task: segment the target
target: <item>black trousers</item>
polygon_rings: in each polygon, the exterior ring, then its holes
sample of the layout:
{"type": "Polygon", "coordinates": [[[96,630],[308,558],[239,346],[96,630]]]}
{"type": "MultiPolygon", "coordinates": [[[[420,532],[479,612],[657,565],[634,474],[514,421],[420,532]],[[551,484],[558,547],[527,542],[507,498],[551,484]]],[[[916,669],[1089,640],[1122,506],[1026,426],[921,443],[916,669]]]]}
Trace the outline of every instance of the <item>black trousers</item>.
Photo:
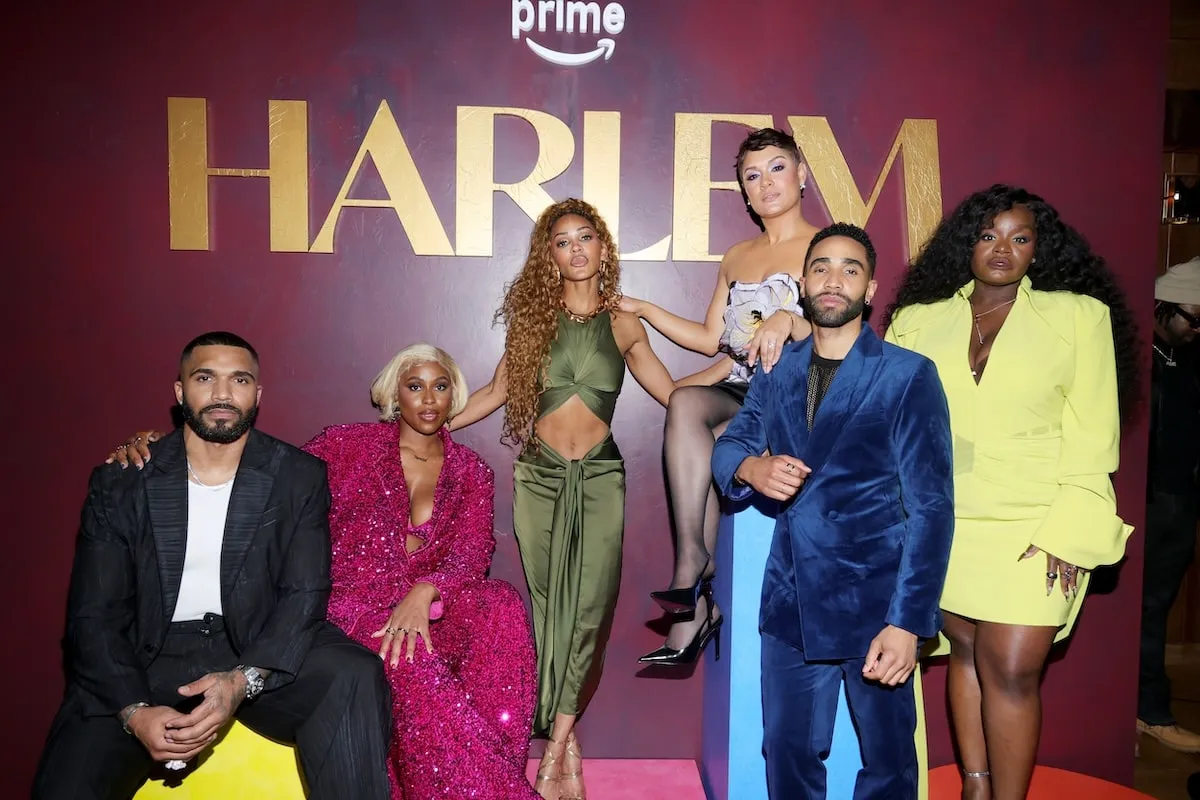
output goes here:
{"type": "Polygon", "coordinates": [[[1140,648],[1138,718],[1151,725],[1173,725],[1175,721],[1170,705],[1171,689],[1165,668],[1165,652],[1168,616],[1194,555],[1196,539],[1197,501],[1194,494],[1175,494],[1154,490],[1147,506],[1145,533],[1144,570],[1140,648]]]}
{"type": "MultiPolygon", "coordinates": [[[[358,798],[365,800],[390,800],[386,766],[387,748],[391,732],[390,692],[379,657],[352,641],[332,625],[320,630],[297,676],[290,684],[264,693],[239,707],[235,717],[249,728],[274,740],[295,744],[309,797],[327,800],[358,798]]],[[[34,783],[34,800],[125,800],[132,796],[147,778],[154,764],[138,739],[124,732],[116,716],[84,717],[77,687],[69,687],[63,704],[52,725],[34,783]]],[[[228,641],[219,616],[204,623],[173,624],[161,652],[148,669],[153,705],[185,706],[177,688],[208,673],[229,670],[239,663],[228,641]]]]}
{"type": "Polygon", "coordinates": [[[897,687],[886,687],[862,677],[863,658],[834,662],[808,662],[801,651],[765,633],[761,636],[762,694],[764,717],[764,751],[770,800],[823,800],[827,796],[825,761],[831,750],[840,687],[844,684],[850,713],[858,736],[863,766],[857,774],[853,800],[916,800],[918,789],[918,768],[915,744],[916,710],[912,678],[897,687]]]}

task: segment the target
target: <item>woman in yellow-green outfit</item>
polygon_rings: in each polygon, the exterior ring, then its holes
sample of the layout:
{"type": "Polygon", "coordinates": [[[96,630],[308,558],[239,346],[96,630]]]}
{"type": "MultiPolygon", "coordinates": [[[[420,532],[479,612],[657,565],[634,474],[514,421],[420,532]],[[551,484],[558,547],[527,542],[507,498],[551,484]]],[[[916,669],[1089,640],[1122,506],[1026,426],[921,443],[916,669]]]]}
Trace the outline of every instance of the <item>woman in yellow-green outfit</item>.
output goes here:
{"type": "Polygon", "coordinates": [[[1052,644],[1068,636],[1085,594],[1091,569],[1120,561],[1131,529],[1118,517],[1110,475],[1118,466],[1120,414],[1136,396],[1136,331],[1124,297],[1104,263],[1046,201],[1021,189],[999,185],[970,196],[945,220],[910,267],[885,322],[888,340],[923,354],[936,363],[949,402],[954,440],[956,529],[942,601],[945,641],[936,654],[950,654],[948,682],[952,720],[964,774],[963,797],[1013,800],[1026,797],[1036,755],[1041,715],[1039,680],[1052,644]]]}
{"type": "Polygon", "coordinates": [[[573,198],[550,207],[536,221],[525,266],[507,291],[501,312],[507,330],[505,350],[491,382],[472,394],[464,411],[451,422],[452,429],[468,425],[505,406],[504,438],[523,448],[514,468],[514,528],[533,606],[538,665],[538,699],[534,722],[534,734],[550,737],[534,788],[545,798],[583,798],[582,763],[573,728],[597,685],[619,587],[624,519],[625,476],[622,458],[609,429],[627,365],[634,378],[664,407],[675,385],[652,349],[638,317],[618,311],[620,270],[617,251],[607,226],[591,205],[573,198]]]}

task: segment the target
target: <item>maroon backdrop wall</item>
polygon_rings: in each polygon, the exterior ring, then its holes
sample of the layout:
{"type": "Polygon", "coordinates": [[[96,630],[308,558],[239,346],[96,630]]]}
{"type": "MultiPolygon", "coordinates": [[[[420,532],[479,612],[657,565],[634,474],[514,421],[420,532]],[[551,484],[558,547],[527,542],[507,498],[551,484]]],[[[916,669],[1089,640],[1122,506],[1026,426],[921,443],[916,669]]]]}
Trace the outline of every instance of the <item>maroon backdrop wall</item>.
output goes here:
{"type": "MultiPolygon", "coordinates": [[[[460,106],[540,110],[544,136],[550,197],[580,195],[586,177],[613,209],[612,179],[619,177],[620,235],[626,254],[674,235],[672,259],[625,263],[625,290],[698,317],[712,290],[716,264],[687,255],[707,226],[712,254],[755,232],[734,191],[679,193],[686,173],[711,163],[713,180],[729,180],[740,126],[715,123],[710,146],[675,114],[761,114],[786,127],[789,114],[826,118],[854,179],[837,186],[833,171],[811,183],[804,213],[821,223],[851,198],[869,197],[904,120],[934,120],[944,207],[997,180],[1023,184],[1047,196],[1113,262],[1143,319],[1148,320],[1155,248],[1166,2],[1144,0],[1084,8],[1069,0],[1013,0],[1001,10],[921,0],[884,13],[878,3],[626,2],[620,32],[577,34],[514,30],[511,0],[441,3],[313,0],[270,4],[62,4],[10,18],[4,144],[8,189],[6,458],[7,551],[0,567],[10,654],[1,667],[9,728],[23,733],[0,751],[4,782],[25,789],[61,690],[58,647],[74,533],[89,467],[130,431],[167,424],[176,354],[187,338],[205,329],[232,328],[252,340],[263,354],[263,429],[299,444],[330,423],[369,419],[368,382],[394,350],[417,339],[436,342],[459,357],[473,386],[488,379],[504,340],[489,320],[525,249],[531,221],[510,197],[497,193],[489,231],[488,159],[499,183],[520,181],[539,157],[533,126],[512,116],[492,124],[460,106]],[[204,98],[210,166],[277,169],[271,180],[217,177],[208,180],[209,250],[173,249],[168,170],[170,141],[182,152],[200,136],[194,116],[169,127],[167,98],[204,98]],[[410,230],[389,209],[347,208],[339,217],[332,254],[295,251],[316,239],[382,101],[387,100],[424,188],[407,172],[394,136],[373,160],[395,178],[381,180],[368,158],[351,195],[403,199],[410,230]],[[607,34],[610,58],[564,68],[536,57],[525,38],[567,53],[591,52],[607,34]],[[283,149],[274,165],[269,143],[294,147],[297,120],[306,121],[308,166],[285,182],[283,149]],[[271,100],[305,101],[299,116],[283,114],[267,119],[271,100]],[[460,255],[414,256],[415,247],[460,255]]],[[[604,684],[584,724],[590,755],[612,757],[692,757],[698,755],[700,680],[672,681],[639,677],[635,658],[658,642],[647,592],[670,578],[670,540],[660,464],[662,410],[630,381],[614,424],[630,470],[625,574],[604,684]]],[[[1123,781],[1131,780],[1140,539],[1135,539],[1115,592],[1092,599],[1069,651],[1049,672],[1042,761],[1123,781]]],[[[890,298],[909,247],[902,149],[867,223],[881,254],[880,280],[890,298]]],[[[499,546],[493,574],[522,584],[510,523],[511,453],[498,444],[499,415],[460,434],[497,469],[499,546]]],[[[1129,429],[1118,483],[1123,514],[1142,523],[1145,423],[1129,429]]],[[[940,667],[928,681],[932,764],[951,760],[940,667]]],[[[175,247],[195,247],[196,189],[179,163],[175,247]]],[[[656,347],[677,375],[705,363],[655,337],[656,347]]],[[[908,199],[936,184],[937,170],[916,159],[908,199]]],[[[805,157],[837,166],[837,153],[810,143],[805,157]]]]}

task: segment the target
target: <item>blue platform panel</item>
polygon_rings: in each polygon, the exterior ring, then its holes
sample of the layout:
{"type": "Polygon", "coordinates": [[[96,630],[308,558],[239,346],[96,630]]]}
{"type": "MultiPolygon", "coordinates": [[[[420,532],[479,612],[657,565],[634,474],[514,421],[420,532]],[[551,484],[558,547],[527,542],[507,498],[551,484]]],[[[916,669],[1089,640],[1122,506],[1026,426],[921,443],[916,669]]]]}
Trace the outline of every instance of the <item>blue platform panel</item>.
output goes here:
{"type": "MultiPolygon", "coordinates": [[[[713,586],[717,604],[724,614],[721,660],[715,661],[713,647],[708,648],[704,669],[701,775],[708,800],[767,800],[765,762],[762,752],[763,721],[760,680],[760,640],[758,626],[762,581],[775,525],[770,505],[764,501],[761,507],[750,503],[722,516],[717,552],[717,571],[713,586]]],[[[843,690],[840,694],[831,753],[826,761],[828,799],[851,798],[862,756],[843,690]]]]}

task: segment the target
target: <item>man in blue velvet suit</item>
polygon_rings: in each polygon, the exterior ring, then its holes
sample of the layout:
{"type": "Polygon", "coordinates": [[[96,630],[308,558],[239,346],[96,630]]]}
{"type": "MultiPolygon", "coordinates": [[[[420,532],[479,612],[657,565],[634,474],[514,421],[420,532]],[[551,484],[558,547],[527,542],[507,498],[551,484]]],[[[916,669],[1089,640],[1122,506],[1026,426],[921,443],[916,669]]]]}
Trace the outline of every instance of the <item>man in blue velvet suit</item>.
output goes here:
{"type": "Polygon", "coordinates": [[[726,495],[737,500],[755,491],[781,503],[764,579],[760,617],[765,749],[769,795],[776,800],[825,797],[825,768],[842,681],[859,739],[864,767],[856,777],[855,799],[904,800],[917,797],[916,710],[911,677],[920,641],[934,636],[941,627],[939,600],[947,567],[954,523],[949,410],[935,366],[923,356],[882,342],[862,318],[874,292],[875,252],[864,230],[840,222],[815,234],[806,259],[802,290],[814,333],[805,341],[788,345],[775,368],[757,373],[743,407],[716,445],[712,463],[715,480],[726,495]]]}

